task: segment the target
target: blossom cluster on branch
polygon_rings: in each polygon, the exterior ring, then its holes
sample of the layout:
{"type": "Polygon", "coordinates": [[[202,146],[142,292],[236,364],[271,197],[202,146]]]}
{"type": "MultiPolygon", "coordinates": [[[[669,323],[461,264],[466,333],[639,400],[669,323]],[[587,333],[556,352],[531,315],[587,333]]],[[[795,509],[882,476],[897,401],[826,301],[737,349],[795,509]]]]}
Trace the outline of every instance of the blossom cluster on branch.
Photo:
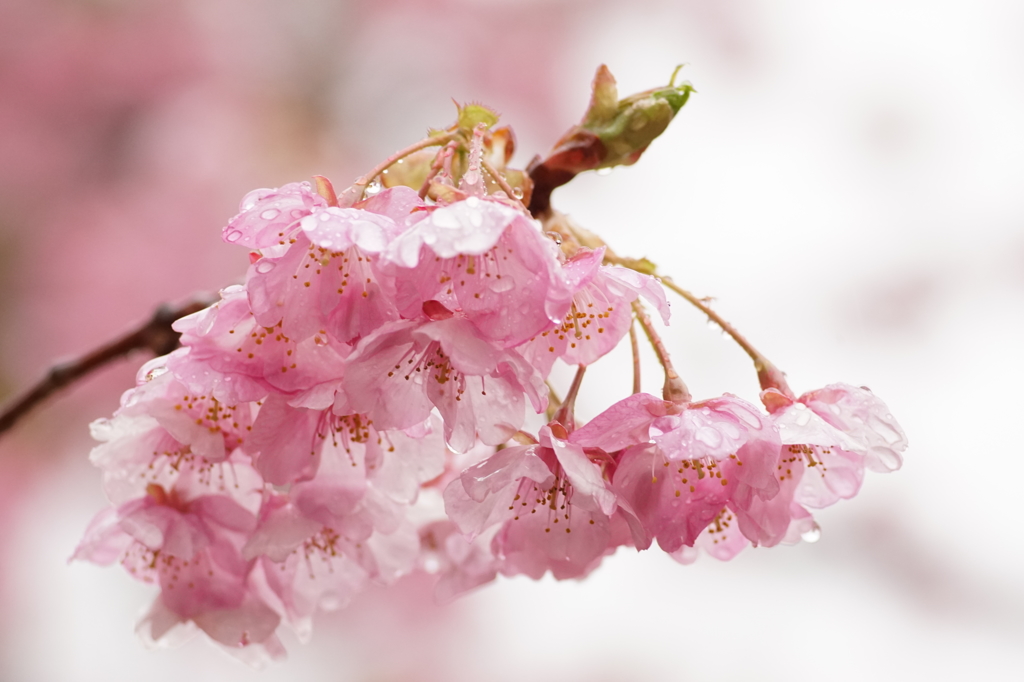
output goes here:
{"type": "Polygon", "coordinates": [[[582,578],[619,547],[659,548],[686,564],[701,550],[724,561],[747,547],[797,542],[818,532],[810,511],[856,495],[865,471],[898,469],[907,440],[884,404],[868,390],[839,383],[796,397],[778,370],[721,320],[756,362],[765,410],[729,394],[695,401],[679,376],[646,313],[649,306],[668,324],[667,286],[712,316],[710,309],[642,261],[623,259],[550,207],[550,191],[581,171],[634,162],[685,103],[690,86],[669,86],[618,101],[611,75],[601,68],[587,117],[526,172],[507,168],[515,138],[486,107],[462,106],[456,124],[399,153],[338,194],[327,179],[251,192],[223,231],[225,241],[249,250],[251,262],[243,284],[227,287],[214,305],[176,321],[182,347],[145,365],[113,418],[95,422],[92,461],[101,468],[112,505],[93,519],[74,557],[103,564],[119,562],[135,578],[159,585],[160,593],[140,627],[153,641],[195,627],[243,657],[277,656],[283,652],[276,633],[283,623],[308,636],[315,610],[340,607],[370,583],[387,584],[416,570],[436,574],[436,595],[444,601],[506,574],[582,578]],[[635,390],[584,424],[573,410],[587,368],[631,335],[637,367],[635,324],[652,344],[667,378],[662,397],[635,390]],[[556,360],[579,368],[563,401],[546,381],[556,360]]]}

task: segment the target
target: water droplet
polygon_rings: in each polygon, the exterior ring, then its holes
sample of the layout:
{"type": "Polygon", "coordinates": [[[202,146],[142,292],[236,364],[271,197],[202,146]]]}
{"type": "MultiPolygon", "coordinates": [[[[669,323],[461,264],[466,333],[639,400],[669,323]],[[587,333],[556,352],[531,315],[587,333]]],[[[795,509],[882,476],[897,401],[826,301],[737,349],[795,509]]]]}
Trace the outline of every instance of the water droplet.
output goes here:
{"type": "Polygon", "coordinates": [[[804,542],[813,543],[817,542],[821,536],[821,530],[817,523],[812,521],[811,527],[801,533],[801,538],[804,542]]]}
{"type": "Polygon", "coordinates": [[[383,187],[379,181],[375,180],[365,187],[364,192],[366,195],[373,196],[380,193],[382,191],[383,187]]]}
{"type": "Polygon", "coordinates": [[[557,245],[562,245],[562,238],[560,234],[553,231],[549,231],[544,234],[554,241],[557,245]]]}
{"type": "Polygon", "coordinates": [[[602,176],[606,176],[611,174],[613,169],[611,167],[607,167],[605,168],[601,168],[596,171],[597,175],[602,176]]]}
{"type": "Polygon", "coordinates": [[[144,378],[147,382],[152,380],[167,373],[168,369],[162,366],[160,367],[156,367],[152,369],[147,372],[144,378]]]}
{"type": "Polygon", "coordinates": [[[708,427],[700,427],[695,434],[695,439],[713,448],[721,444],[722,440],[721,434],[718,433],[715,429],[708,427]]]}
{"type": "Polygon", "coordinates": [[[517,199],[521,200],[524,196],[524,190],[520,187],[514,187],[512,191],[513,191],[513,196],[517,199]]]}
{"type": "Polygon", "coordinates": [[[266,274],[272,271],[276,267],[276,263],[272,261],[266,259],[262,259],[257,263],[256,268],[256,272],[262,274],[266,274]]]}
{"type": "Polygon", "coordinates": [[[232,229],[225,236],[226,241],[233,243],[237,241],[242,238],[243,234],[241,231],[232,229]]]}
{"type": "Polygon", "coordinates": [[[264,220],[273,220],[280,215],[280,211],[277,209],[267,209],[260,214],[260,217],[264,220]]]}
{"type": "Polygon", "coordinates": [[[466,205],[471,208],[475,208],[480,204],[480,200],[477,196],[471,196],[466,199],[466,205]]]}

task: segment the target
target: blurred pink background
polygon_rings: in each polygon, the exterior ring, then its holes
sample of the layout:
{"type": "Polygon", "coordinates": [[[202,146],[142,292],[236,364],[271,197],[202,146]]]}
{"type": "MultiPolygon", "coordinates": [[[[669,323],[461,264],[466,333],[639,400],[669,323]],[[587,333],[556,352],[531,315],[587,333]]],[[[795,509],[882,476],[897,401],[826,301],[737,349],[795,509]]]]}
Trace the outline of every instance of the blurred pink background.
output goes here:
{"type": "MultiPolygon", "coordinates": [[[[860,497],[821,512],[822,539],[814,545],[747,551],[728,565],[706,558],[686,568],[655,552],[616,554],[584,582],[502,580],[442,610],[414,579],[319,620],[310,645],[288,640],[290,659],[258,675],[199,638],[175,650],[145,651],[131,630],[154,593],[117,569],[65,563],[87,522],[104,504],[99,477],[87,462],[89,421],[112,413],[143,357],[100,373],[59,397],[0,440],[0,679],[16,681],[224,680],[495,681],[816,680],[1019,680],[1024,670],[1024,449],[1012,435],[1024,419],[1024,363],[1019,359],[1024,322],[1024,6],[1017,1],[789,1],[383,0],[376,2],[316,0],[5,0],[0,13],[0,400],[26,388],[57,358],[79,354],[149,315],[156,303],[231,284],[244,273],[246,253],[220,242],[220,230],[246,191],[325,174],[342,187],[387,154],[455,118],[451,99],[490,103],[519,134],[518,166],[546,148],[582,114],[595,66],[607,62],[625,94],[662,84],[680,61],[698,93],[636,167],[580,178],[554,195],[554,204],[627,255],[648,256],[696,294],[716,296],[718,309],[783,369],[798,392],[838,380],[869,386],[888,402],[912,441],[902,472],[869,476],[860,497]]],[[[694,394],[757,395],[748,361],[695,312],[676,302],[669,340],[694,394]]],[[[628,354],[617,352],[596,367],[580,407],[593,415],[629,389],[628,354]]]]}

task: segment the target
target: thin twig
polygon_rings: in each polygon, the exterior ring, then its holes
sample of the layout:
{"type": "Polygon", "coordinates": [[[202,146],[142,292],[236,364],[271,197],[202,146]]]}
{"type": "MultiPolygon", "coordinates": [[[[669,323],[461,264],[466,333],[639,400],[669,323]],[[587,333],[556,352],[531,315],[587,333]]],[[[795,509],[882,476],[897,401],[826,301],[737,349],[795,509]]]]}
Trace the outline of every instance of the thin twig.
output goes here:
{"type": "Polygon", "coordinates": [[[520,197],[516,195],[514,190],[508,183],[506,178],[486,159],[482,159],[482,164],[484,168],[511,200],[518,202],[521,207],[526,211],[528,210],[520,197]]]}
{"type": "Polygon", "coordinates": [[[661,276],[660,280],[664,286],[677,294],[696,307],[735,341],[754,362],[762,389],[775,388],[791,398],[795,395],[789,387],[782,372],[777,368],[733,327],[713,310],[705,301],[679,286],[669,276],[661,276]]]}
{"type": "Polygon", "coordinates": [[[669,355],[662,340],[654,328],[640,301],[636,299],[632,304],[636,319],[646,334],[665,373],[665,382],[663,390],[663,396],[666,401],[681,403],[690,402],[691,396],[685,384],[672,365],[669,355]]]}
{"type": "Polygon", "coordinates": [[[584,374],[586,370],[586,366],[581,364],[577,366],[577,371],[565,399],[554,416],[552,421],[557,421],[567,428],[570,432],[575,430],[575,418],[574,411],[576,398],[581,385],[584,374]]]}
{"type": "Polygon", "coordinates": [[[631,322],[629,329],[629,334],[631,346],[633,363],[633,377],[632,394],[636,394],[641,392],[641,370],[638,341],[635,326],[635,320],[631,322]]]}
{"type": "Polygon", "coordinates": [[[139,349],[148,349],[156,355],[165,355],[178,347],[180,334],[171,328],[172,323],[180,318],[198,311],[212,304],[217,299],[209,295],[197,295],[190,300],[180,305],[164,304],[157,308],[152,317],[140,326],[77,359],[53,366],[42,380],[20,397],[11,402],[0,414],[0,434],[4,433],[23,417],[55,393],[65,388],[98,369],[139,349]]]}
{"type": "Polygon", "coordinates": [[[368,172],[359,178],[338,197],[339,205],[346,207],[353,205],[362,198],[365,188],[376,178],[398,161],[420,150],[433,146],[444,146],[457,137],[458,133],[450,133],[435,137],[427,137],[393,154],[368,172]]]}

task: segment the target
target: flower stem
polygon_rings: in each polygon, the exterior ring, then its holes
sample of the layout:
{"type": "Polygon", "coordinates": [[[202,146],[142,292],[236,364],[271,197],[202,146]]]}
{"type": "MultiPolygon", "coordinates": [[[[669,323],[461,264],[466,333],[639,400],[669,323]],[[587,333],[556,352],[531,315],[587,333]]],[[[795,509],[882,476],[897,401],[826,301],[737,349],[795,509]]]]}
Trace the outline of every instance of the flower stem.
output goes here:
{"type": "Polygon", "coordinates": [[[527,212],[527,208],[520,198],[516,196],[514,191],[505,178],[485,157],[481,161],[483,167],[505,193],[509,198],[519,203],[523,210],[527,212]]]}
{"type": "Polygon", "coordinates": [[[670,358],[662,340],[654,328],[642,305],[637,301],[633,301],[633,308],[636,318],[645,332],[665,373],[665,382],[663,390],[663,396],[664,400],[678,404],[690,402],[691,396],[685,384],[673,367],[670,358]]]}
{"type": "Polygon", "coordinates": [[[553,420],[556,412],[558,411],[562,404],[562,400],[560,399],[550,381],[545,381],[548,388],[548,406],[546,411],[546,415],[549,422],[553,420]]]}
{"type": "Polygon", "coordinates": [[[426,177],[418,192],[420,199],[425,199],[430,189],[432,182],[442,170],[444,168],[446,160],[450,158],[454,152],[454,143],[450,142],[443,148],[437,152],[426,177]]]}
{"type": "Polygon", "coordinates": [[[578,367],[572,383],[566,396],[561,405],[555,414],[552,420],[564,425],[570,434],[575,428],[574,413],[575,402],[584,374],[586,370],[586,366],[581,364],[578,367]]]}
{"type": "Polygon", "coordinates": [[[664,286],[677,294],[696,307],[735,341],[748,355],[754,362],[762,390],[773,388],[780,391],[788,397],[793,398],[794,396],[785,379],[783,373],[779,370],[729,323],[720,316],[704,301],[678,285],[669,277],[663,275],[660,279],[664,286]]]}
{"type": "Polygon", "coordinates": [[[442,136],[429,136],[393,154],[354,182],[351,186],[344,190],[339,198],[339,205],[346,207],[351,206],[360,200],[366,187],[380,174],[401,159],[423,149],[434,146],[443,146],[457,137],[459,133],[450,133],[442,136]]]}
{"type": "Polygon", "coordinates": [[[637,395],[641,390],[641,371],[639,351],[638,340],[635,327],[635,322],[631,322],[629,329],[629,334],[631,346],[633,362],[633,380],[632,393],[637,395]]]}

